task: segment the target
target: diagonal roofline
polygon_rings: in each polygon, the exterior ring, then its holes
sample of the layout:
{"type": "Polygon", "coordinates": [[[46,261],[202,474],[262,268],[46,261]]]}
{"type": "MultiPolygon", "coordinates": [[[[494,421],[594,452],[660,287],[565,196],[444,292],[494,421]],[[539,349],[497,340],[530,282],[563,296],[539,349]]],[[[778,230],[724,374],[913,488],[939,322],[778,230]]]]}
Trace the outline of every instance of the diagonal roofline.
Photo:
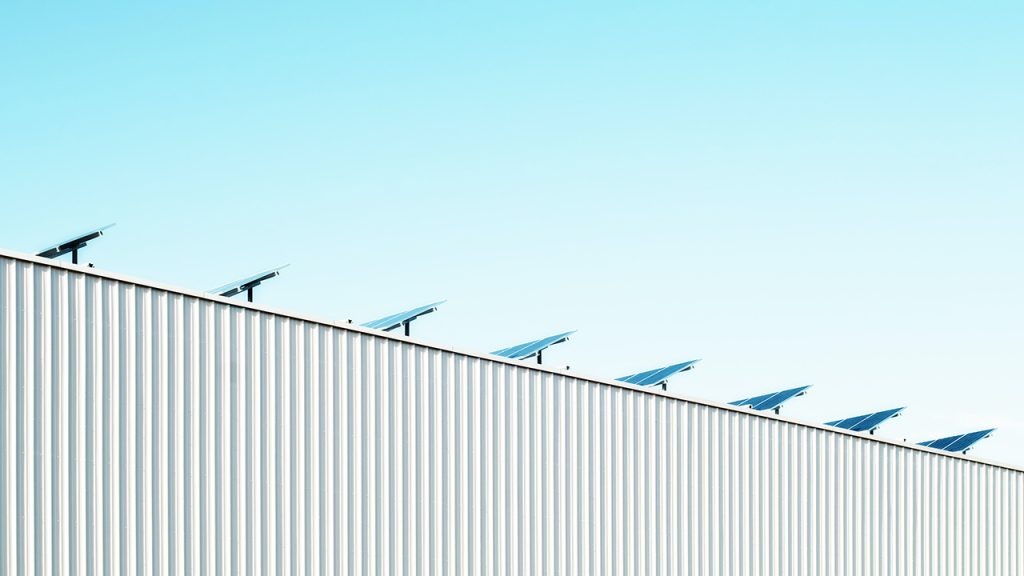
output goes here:
{"type": "Polygon", "coordinates": [[[673,395],[654,387],[637,387],[606,377],[597,377],[555,369],[543,364],[529,364],[517,360],[425,341],[417,338],[367,328],[351,323],[327,320],[307,314],[278,309],[260,304],[220,296],[195,289],[181,287],[104,270],[0,248],[0,258],[6,258],[85,275],[103,278],[222,304],[364,334],[378,338],[409,343],[436,350],[448,352],[528,370],[533,370],[563,377],[586,381],[640,394],[646,394],[745,415],[750,417],[783,422],[809,428],[935,455],[994,467],[1024,474],[1024,467],[934,449],[914,443],[906,443],[825,425],[821,423],[799,420],[775,414],[769,411],[753,411],[723,402],[687,396],[673,395]]]}

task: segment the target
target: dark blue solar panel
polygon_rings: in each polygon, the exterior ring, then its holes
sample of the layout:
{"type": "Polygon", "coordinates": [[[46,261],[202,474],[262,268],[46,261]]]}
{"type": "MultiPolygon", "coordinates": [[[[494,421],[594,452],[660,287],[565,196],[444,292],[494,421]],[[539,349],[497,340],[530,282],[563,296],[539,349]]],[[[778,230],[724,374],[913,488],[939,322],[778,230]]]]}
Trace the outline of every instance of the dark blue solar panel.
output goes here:
{"type": "Polygon", "coordinates": [[[662,384],[670,377],[678,373],[692,369],[696,363],[701,360],[697,359],[673,365],[617,378],[617,380],[638,386],[652,386],[662,384]]]}
{"type": "Polygon", "coordinates": [[[858,423],[864,420],[868,415],[863,415],[844,419],[837,421],[829,422],[825,424],[833,426],[841,428],[851,429],[858,423]]]}
{"type": "Polygon", "coordinates": [[[856,425],[855,429],[860,430],[869,431],[876,428],[886,420],[896,415],[899,411],[886,411],[874,414],[864,419],[856,425]]]}
{"type": "Polygon", "coordinates": [[[744,399],[732,402],[729,404],[740,406],[746,406],[756,410],[772,410],[777,408],[790,399],[803,395],[810,386],[804,386],[795,388],[744,399]]]}
{"type": "Polygon", "coordinates": [[[961,440],[965,435],[965,434],[958,435],[934,441],[931,447],[938,449],[946,450],[950,450],[954,444],[961,440]]]}
{"type": "Polygon", "coordinates": [[[960,452],[965,453],[975,444],[981,440],[988,437],[996,429],[988,429],[969,433],[964,435],[949,446],[946,449],[952,452],[960,452]]]}
{"type": "Polygon", "coordinates": [[[867,431],[869,432],[877,428],[880,424],[889,419],[898,416],[906,407],[902,407],[869,414],[863,415],[825,423],[827,425],[859,432],[867,431]]]}
{"type": "Polygon", "coordinates": [[[402,312],[362,324],[365,327],[387,331],[397,328],[421,316],[432,312],[436,310],[438,306],[447,301],[440,301],[402,312]]]}
{"type": "Polygon", "coordinates": [[[568,340],[568,337],[576,331],[568,332],[533,341],[492,352],[493,355],[501,356],[516,359],[527,359],[537,354],[548,347],[568,340]]]}
{"type": "Polygon", "coordinates": [[[973,447],[979,441],[989,436],[996,430],[993,428],[939,439],[919,443],[920,445],[956,453],[965,453],[973,447]]]}
{"type": "Polygon", "coordinates": [[[953,436],[920,443],[922,445],[938,449],[945,449],[954,442],[958,440],[964,436],[962,435],[953,436]]]}

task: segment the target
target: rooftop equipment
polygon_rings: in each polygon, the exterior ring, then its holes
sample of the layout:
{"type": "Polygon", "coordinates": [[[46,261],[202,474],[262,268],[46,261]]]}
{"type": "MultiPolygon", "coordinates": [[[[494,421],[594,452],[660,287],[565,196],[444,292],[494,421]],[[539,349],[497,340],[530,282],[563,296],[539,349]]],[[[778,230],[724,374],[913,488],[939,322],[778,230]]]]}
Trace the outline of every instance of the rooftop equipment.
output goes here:
{"type": "Polygon", "coordinates": [[[899,415],[907,407],[901,407],[873,413],[844,419],[824,423],[827,425],[859,432],[869,432],[871,435],[884,422],[899,415]]]}
{"type": "Polygon", "coordinates": [[[987,438],[997,429],[993,428],[934,440],[918,443],[920,445],[950,452],[966,454],[975,444],[983,439],[987,438]]]}
{"type": "Polygon", "coordinates": [[[78,251],[82,248],[86,246],[88,242],[97,238],[103,235],[103,232],[116,224],[112,223],[105,226],[90,230],[54,245],[39,252],[37,256],[48,258],[56,258],[70,252],[72,255],[72,263],[78,264],[78,251]]]}
{"type": "Polygon", "coordinates": [[[422,316],[433,312],[437,310],[438,306],[447,301],[443,300],[438,302],[432,303],[362,324],[365,327],[386,331],[390,331],[399,327],[404,327],[405,336],[410,336],[410,325],[413,321],[422,316]]]}
{"type": "Polygon", "coordinates": [[[778,415],[782,404],[793,398],[805,395],[810,386],[808,385],[744,399],[730,402],[731,405],[747,407],[757,410],[772,410],[778,415]]]}
{"type": "Polygon", "coordinates": [[[667,379],[678,373],[691,370],[700,359],[695,359],[661,368],[638,373],[618,378],[616,380],[637,386],[644,387],[651,387],[660,385],[663,389],[667,389],[667,379]]]}
{"type": "Polygon", "coordinates": [[[289,265],[284,265],[225,285],[208,291],[226,297],[230,297],[246,291],[249,302],[253,302],[253,289],[261,284],[265,281],[280,275],[280,271],[289,265]]]}
{"type": "Polygon", "coordinates": [[[495,355],[514,359],[523,360],[536,356],[538,364],[542,364],[542,354],[545,349],[551,346],[567,341],[570,335],[574,334],[575,330],[503,349],[491,353],[495,355]]]}

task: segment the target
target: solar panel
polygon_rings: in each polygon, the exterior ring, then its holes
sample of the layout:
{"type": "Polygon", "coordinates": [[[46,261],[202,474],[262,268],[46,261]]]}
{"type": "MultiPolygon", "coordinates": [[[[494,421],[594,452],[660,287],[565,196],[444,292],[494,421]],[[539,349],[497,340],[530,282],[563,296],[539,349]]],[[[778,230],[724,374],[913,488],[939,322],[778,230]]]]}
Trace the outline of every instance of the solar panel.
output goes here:
{"type": "Polygon", "coordinates": [[[884,421],[897,416],[906,408],[902,407],[864,415],[824,423],[827,425],[859,432],[867,431],[873,433],[884,421]]]}
{"type": "Polygon", "coordinates": [[[56,258],[68,253],[72,253],[72,262],[78,264],[78,250],[86,246],[88,242],[103,235],[104,231],[115,225],[112,223],[77,235],[47,248],[37,253],[37,256],[48,258],[56,258]]]}
{"type": "Polygon", "coordinates": [[[668,378],[678,373],[691,370],[700,359],[696,359],[665,367],[634,374],[618,378],[617,380],[634,385],[646,387],[660,385],[666,383],[668,378]]]}
{"type": "Polygon", "coordinates": [[[551,346],[568,340],[569,336],[576,332],[572,331],[529,342],[506,348],[493,352],[493,355],[501,356],[520,360],[527,359],[536,355],[538,358],[538,363],[541,363],[542,355],[543,350],[551,346]]]}
{"type": "Polygon", "coordinates": [[[811,386],[808,385],[744,399],[730,402],[731,405],[743,406],[758,410],[774,410],[777,412],[783,403],[793,398],[804,395],[811,386]]]}
{"type": "Polygon", "coordinates": [[[920,445],[955,453],[965,453],[972,448],[977,442],[990,436],[995,430],[994,428],[934,440],[918,443],[920,445]]]}
{"type": "Polygon", "coordinates": [[[247,292],[249,301],[252,302],[252,289],[258,286],[263,282],[279,275],[281,270],[288,266],[285,265],[236,281],[208,291],[208,292],[215,293],[221,296],[230,297],[243,292],[247,292]]]}
{"type": "Polygon", "coordinates": [[[439,305],[447,301],[439,301],[372,321],[362,324],[362,326],[385,331],[389,331],[402,326],[406,326],[406,335],[410,335],[408,327],[411,322],[419,317],[430,313],[436,311],[439,305]]]}

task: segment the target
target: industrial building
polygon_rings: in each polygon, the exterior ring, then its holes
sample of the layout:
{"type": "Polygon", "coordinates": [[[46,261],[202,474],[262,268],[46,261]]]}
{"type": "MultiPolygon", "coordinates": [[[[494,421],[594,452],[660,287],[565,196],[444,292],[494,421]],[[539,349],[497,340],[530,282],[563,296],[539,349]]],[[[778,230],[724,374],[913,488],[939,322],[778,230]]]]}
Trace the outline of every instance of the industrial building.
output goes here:
{"type": "Polygon", "coordinates": [[[765,397],[723,404],[681,398],[627,380],[595,379],[500,355],[457,350],[391,332],[393,320],[373,328],[277,312],[249,302],[150,282],[48,258],[0,250],[0,574],[423,574],[1024,575],[1024,470],[922,445],[900,443],[842,427],[793,421],[756,407],[765,397]]]}

